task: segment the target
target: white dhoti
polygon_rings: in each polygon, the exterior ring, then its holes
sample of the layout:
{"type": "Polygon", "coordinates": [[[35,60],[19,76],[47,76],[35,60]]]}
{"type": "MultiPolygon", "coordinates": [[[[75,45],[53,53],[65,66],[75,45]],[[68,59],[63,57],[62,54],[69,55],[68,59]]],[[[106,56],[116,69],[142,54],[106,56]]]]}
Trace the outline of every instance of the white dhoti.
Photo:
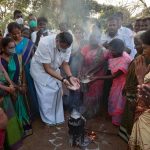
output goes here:
{"type": "Polygon", "coordinates": [[[50,77],[48,83],[47,81],[47,85],[45,86],[41,84],[36,81],[34,81],[35,87],[37,92],[37,96],[39,105],[39,109],[41,117],[43,121],[44,122],[51,125],[58,124],[64,122],[64,115],[62,99],[62,87],[56,82],[54,78],[50,77]]]}
{"type": "MultiPolygon", "coordinates": [[[[62,82],[54,78],[50,75],[46,73],[46,72],[42,70],[42,64],[39,63],[33,58],[31,62],[30,72],[32,77],[34,81],[34,84],[36,89],[37,97],[39,105],[39,109],[42,120],[44,122],[47,124],[51,125],[58,124],[64,122],[64,115],[62,99],[62,82]]],[[[58,69],[55,70],[57,71],[55,72],[60,73],[60,70],[58,69]]]]}

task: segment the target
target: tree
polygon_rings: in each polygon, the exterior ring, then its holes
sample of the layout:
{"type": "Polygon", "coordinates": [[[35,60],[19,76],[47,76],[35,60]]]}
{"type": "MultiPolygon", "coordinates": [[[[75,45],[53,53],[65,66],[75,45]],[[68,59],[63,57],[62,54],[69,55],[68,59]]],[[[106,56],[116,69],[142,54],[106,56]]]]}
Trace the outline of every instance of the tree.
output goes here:
{"type": "MultiPolygon", "coordinates": [[[[127,5],[123,6],[117,6],[117,7],[110,5],[102,5],[93,0],[1,0],[0,3],[0,17],[2,24],[0,24],[0,28],[1,27],[5,28],[5,24],[12,19],[12,12],[16,9],[20,9],[26,17],[29,13],[31,13],[35,14],[38,18],[40,16],[44,16],[48,18],[49,23],[52,28],[56,28],[60,22],[64,21],[71,25],[71,27],[75,24],[83,24],[87,19],[91,17],[90,15],[93,13],[99,13],[101,17],[100,18],[101,21],[105,20],[105,18],[109,16],[113,13],[120,10],[125,14],[125,18],[126,18],[130,19],[131,14],[129,10],[127,9],[128,7],[127,5]]],[[[129,20],[125,19],[125,23],[128,22],[128,21],[129,20]]]]}
{"type": "Polygon", "coordinates": [[[30,4],[30,0],[1,0],[0,3],[0,19],[1,21],[0,28],[4,29],[6,25],[9,21],[12,21],[13,17],[13,15],[12,15],[15,9],[19,9],[23,11],[26,15],[27,11],[27,9],[30,4]]]}

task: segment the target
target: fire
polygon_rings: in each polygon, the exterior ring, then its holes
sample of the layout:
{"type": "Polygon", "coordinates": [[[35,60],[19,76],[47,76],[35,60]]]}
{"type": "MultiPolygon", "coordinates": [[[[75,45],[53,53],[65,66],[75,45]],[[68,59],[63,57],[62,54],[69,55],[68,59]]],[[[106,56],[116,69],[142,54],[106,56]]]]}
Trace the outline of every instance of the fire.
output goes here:
{"type": "Polygon", "coordinates": [[[93,130],[92,132],[88,134],[88,135],[93,142],[96,138],[96,134],[93,130]]]}

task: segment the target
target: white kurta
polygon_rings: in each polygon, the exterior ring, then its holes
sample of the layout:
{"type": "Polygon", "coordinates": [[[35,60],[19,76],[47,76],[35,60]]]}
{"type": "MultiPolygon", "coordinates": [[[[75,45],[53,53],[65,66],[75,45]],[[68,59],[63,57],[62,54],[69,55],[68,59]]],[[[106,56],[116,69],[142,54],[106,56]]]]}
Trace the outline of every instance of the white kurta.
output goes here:
{"type": "Polygon", "coordinates": [[[62,98],[62,86],[61,82],[53,77],[46,73],[43,67],[43,63],[47,63],[50,64],[53,69],[59,73],[59,67],[62,65],[63,61],[68,62],[70,57],[71,49],[67,49],[65,53],[57,51],[55,39],[57,37],[53,35],[52,36],[43,37],[40,41],[37,49],[32,59],[31,64],[30,72],[34,82],[37,93],[38,100],[39,104],[40,114],[43,121],[44,122],[51,125],[54,124],[58,124],[62,122],[64,122],[64,116],[62,98]]]}

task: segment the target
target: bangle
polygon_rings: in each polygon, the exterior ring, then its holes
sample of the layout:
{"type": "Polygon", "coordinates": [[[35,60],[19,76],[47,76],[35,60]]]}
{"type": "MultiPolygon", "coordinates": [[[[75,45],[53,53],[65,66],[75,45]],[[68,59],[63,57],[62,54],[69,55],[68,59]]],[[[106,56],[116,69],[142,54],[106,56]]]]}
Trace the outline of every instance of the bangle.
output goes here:
{"type": "Polygon", "coordinates": [[[63,81],[67,78],[63,78],[62,77],[61,82],[65,82],[63,81]]]}

